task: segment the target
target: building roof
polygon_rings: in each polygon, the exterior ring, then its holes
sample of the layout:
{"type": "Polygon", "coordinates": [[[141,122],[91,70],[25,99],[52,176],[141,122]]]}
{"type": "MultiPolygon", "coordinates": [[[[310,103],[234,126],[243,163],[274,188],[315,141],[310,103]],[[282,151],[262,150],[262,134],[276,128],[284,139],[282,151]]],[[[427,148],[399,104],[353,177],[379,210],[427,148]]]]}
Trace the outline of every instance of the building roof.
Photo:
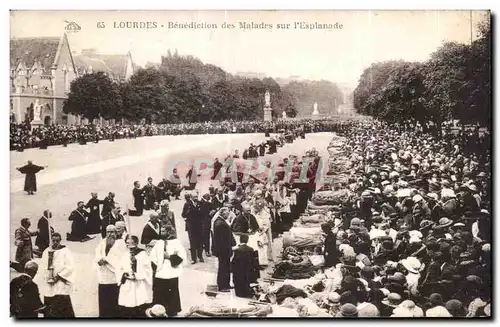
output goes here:
{"type": "MultiPolygon", "coordinates": [[[[88,68],[89,64],[92,66],[93,70],[107,72],[111,72],[114,77],[125,79],[126,73],[129,55],[130,54],[105,55],[94,53],[88,53],[90,54],[85,54],[74,56],[76,64],[78,71],[88,68]]],[[[133,69],[137,68],[133,63],[133,69]]]]}
{"type": "Polygon", "coordinates": [[[94,71],[106,72],[107,73],[113,72],[111,70],[102,59],[95,58],[82,55],[78,55],[74,57],[75,64],[78,72],[81,73],[85,70],[91,66],[94,71]]]}
{"type": "Polygon", "coordinates": [[[58,50],[60,41],[60,37],[32,37],[28,38],[14,38],[10,40],[10,60],[11,68],[13,69],[22,62],[29,68],[31,68],[37,60],[45,71],[49,71],[55,62],[56,57],[58,50]]]}
{"type": "Polygon", "coordinates": [[[100,55],[100,59],[102,59],[115,75],[119,76],[121,78],[125,78],[126,76],[126,72],[128,61],[128,55],[100,55]]]}

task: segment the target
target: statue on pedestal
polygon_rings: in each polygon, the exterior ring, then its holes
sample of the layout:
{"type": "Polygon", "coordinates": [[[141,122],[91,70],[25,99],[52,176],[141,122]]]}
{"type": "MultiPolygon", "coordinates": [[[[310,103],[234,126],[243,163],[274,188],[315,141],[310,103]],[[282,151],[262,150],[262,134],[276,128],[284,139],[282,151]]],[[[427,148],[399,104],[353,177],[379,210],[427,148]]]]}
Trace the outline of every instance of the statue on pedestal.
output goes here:
{"type": "Polygon", "coordinates": [[[269,108],[271,105],[270,98],[270,94],[268,90],[266,90],[265,97],[265,108],[269,108]]]}
{"type": "Polygon", "coordinates": [[[283,111],[282,114],[282,118],[285,119],[287,118],[287,115],[285,111],[283,111]]]}
{"type": "Polygon", "coordinates": [[[41,107],[43,107],[39,104],[39,100],[37,98],[34,105],[34,111],[33,120],[38,121],[42,119],[41,117],[42,115],[41,110],[42,112],[41,107]]]}
{"type": "Polygon", "coordinates": [[[272,121],[272,110],[271,105],[270,94],[268,90],[267,90],[264,97],[265,103],[263,110],[264,110],[264,121],[272,121]]]}
{"type": "Polygon", "coordinates": [[[314,109],[312,115],[317,115],[319,114],[318,109],[318,104],[315,102],[313,106],[314,109]]]}

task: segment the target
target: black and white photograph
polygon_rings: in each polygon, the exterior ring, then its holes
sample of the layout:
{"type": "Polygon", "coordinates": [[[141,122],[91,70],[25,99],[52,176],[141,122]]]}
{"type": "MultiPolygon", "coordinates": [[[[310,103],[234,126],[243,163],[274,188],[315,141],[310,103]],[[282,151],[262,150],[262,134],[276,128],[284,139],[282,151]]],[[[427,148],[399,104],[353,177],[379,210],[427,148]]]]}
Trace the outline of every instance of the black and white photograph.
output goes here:
{"type": "Polygon", "coordinates": [[[9,112],[10,134],[9,199],[10,319],[79,318],[113,319],[308,318],[337,319],[492,319],[492,65],[492,13],[483,10],[10,10],[10,107],[9,112]]]}

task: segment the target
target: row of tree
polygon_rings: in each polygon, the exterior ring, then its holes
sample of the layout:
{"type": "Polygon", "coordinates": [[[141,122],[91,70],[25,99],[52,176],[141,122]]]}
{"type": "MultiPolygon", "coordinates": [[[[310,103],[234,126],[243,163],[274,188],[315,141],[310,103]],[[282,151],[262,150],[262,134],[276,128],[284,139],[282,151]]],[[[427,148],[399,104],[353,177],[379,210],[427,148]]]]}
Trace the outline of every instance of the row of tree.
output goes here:
{"type": "Polygon", "coordinates": [[[390,122],[401,122],[410,121],[414,123],[419,122],[424,128],[428,128],[432,124],[439,127],[444,122],[453,119],[457,119],[463,124],[479,124],[485,126],[490,126],[492,105],[491,96],[491,30],[489,22],[483,22],[478,27],[478,38],[470,44],[461,44],[453,42],[446,42],[424,62],[390,61],[372,64],[369,68],[365,69],[353,94],[354,106],[358,113],[371,116],[390,122]]]}
{"type": "Polygon", "coordinates": [[[332,108],[342,102],[343,96],[339,88],[333,83],[326,81],[291,82],[281,87],[273,78],[245,78],[229,74],[217,66],[202,63],[199,59],[189,56],[173,55],[169,53],[161,59],[160,66],[140,69],[132,75],[128,81],[119,83],[114,82],[103,73],[99,72],[80,76],[71,83],[69,96],[63,105],[63,111],[68,114],[80,115],[92,121],[97,118],[112,119],[124,118],[133,122],[144,120],[149,123],[175,123],[232,120],[254,120],[263,118],[264,96],[267,89],[270,93],[274,117],[281,117],[283,110],[290,117],[296,117],[298,106],[311,115],[314,102],[326,108],[332,108]]]}

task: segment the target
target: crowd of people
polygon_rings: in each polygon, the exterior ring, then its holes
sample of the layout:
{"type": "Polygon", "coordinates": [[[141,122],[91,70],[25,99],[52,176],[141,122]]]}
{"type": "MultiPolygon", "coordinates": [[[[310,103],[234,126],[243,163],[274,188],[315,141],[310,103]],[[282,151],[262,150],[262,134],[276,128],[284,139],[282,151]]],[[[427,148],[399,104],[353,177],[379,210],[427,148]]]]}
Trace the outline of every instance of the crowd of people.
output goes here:
{"type": "Polygon", "coordinates": [[[264,122],[260,121],[232,121],[176,124],[156,125],[61,125],[57,124],[41,126],[34,128],[28,123],[10,124],[10,151],[23,151],[28,148],[36,148],[45,149],[49,146],[61,145],[66,146],[71,143],[78,143],[84,146],[88,141],[97,143],[102,140],[113,141],[117,139],[132,138],[147,136],[162,135],[214,134],[241,133],[277,133],[281,130],[287,130],[302,129],[305,133],[312,132],[334,131],[340,123],[329,120],[303,120],[297,121],[286,121],[264,122]]]}
{"type": "MultiPolygon", "coordinates": [[[[207,193],[200,196],[196,183],[197,171],[191,168],[183,184],[176,169],[156,186],[151,178],[143,188],[137,180],[132,191],[135,209],[123,213],[112,192],[101,202],[94,193],[87,204],[81,201],[70,216],[73,225],[67,241],[86,241],[93,235],[101,233],[103,238],[95,252],[99,283],[99,316],[104,317],[135,317],[149,314],[175,316],[182,311],[178,285],[188,254],[176,237],[181,232],[175,223],[174,213],[169,210],[169,202],[180,198],[183,192],[185,201],[181,215],[184,220],[189,240],[189,260],[194,265],[212,255],[218,258],[217,292],[229,292],[233,287],[236,296],[270,304],[284,316],[362,317],[482,317],[491,315],[491,157],[488,134],[444,133],[438,136],[427,134],[419,129],[402,129],[376,121],[327,123],[318,127],[336,131],[343,144],[333,147],[331,158],[322,158],[315,149],[284,159],[270,179],[237,174],[237,180],[228,177],[230,170],[219,172],[224,165],[217,160],[212,164],[214,182],[207,193]],[[127,234],[127,215],[144,215],[150,215],[141,237],[127,234]],[[331,185],[317,186],[319,168],[323,159],[333,161],[331,185]],[[273,241],[282,239],[282,253],[278,257],[273,241]],[[272,279],[265,276],[270,268],[272,279]],[[305,172],[306,179],[298,178],[305,172]]],[[[73,317],[69,290],[75,267],[71,252],[61,244],[61,235],[50,230],[48,209],[38,223],[38,232],[29,232],[29,219],[23,220],[16,234],[19,255],[18,262],[25,274],[11,283],[11,296],[20,293],[19,283],[29,283],[30,302],[24,306],[11,299],[15,315],[36,316],[42,311],[46,317],[73,317]],[[35,234],[49,291],[41,304],[36,286],[28,276],[36,274],[37,266],[26,248],[35,234]]],[[[254,144],[243,151],[249,159],[276,152],[284,143],[306,135],[289,128],[283,135],[266,144],[262,154],[254,144]]],[[[240,153],[236,152],[222,161],[238,159],[240,153]]]]}
{"type": "Polygon", "coordinates": [[[279,303],[282,307],[295,309],[301,316],[376,317],[491,317],[492,268],[491,263],[491,153],[481,142],[490,142],[484,138],[473,138],[477,143],[450,135],[439,138],[414,130],[401,131],[378,121],[351,125],[346,133],[338,133],[346,139],[337,149],[332,148],[333,174],[344,175],[330,190],[319,190],[313,197],[308,209],[319,214],[303,218],[296,228],[301,229],[283,253],[285,269],[276,269],[273,277],[285,279],[284,285],[262,288],[264,301],[279,303]],[[320,228],[324,240],[318,244],[315,234],[308,235],[305,230],[309,231],[320,228]],[[322,254],[322,260],[315,262],[316,254],[322,254]],[[345,167],[338,167],[343,160],[345,167]]]}
{"type": "MultiPolygon", "coordinates": [[[[72,231],[66,235],[66,240],[72,242],[85,242],[101,234],[102,240],[96,250],[95,262],[98,267],[99,295],[99,317],[142,317],[153,308],[164,308],[166,316],[176,316],[181,310],[178,282],[184,263],[187,259],[186,251],[176,237],[178,232],[173,211],[168,210],[170,201],[179,199],[183,191],[185,203],[181,215],[184,220],[189,240],[191,264],[204,261],[204,256],[216,255],[219,259],[219,291],[229,292],[231,270],[239,271],[233,278],[237,295],[248,295],[247,284],[239,282],[247,267],[242,258],[235,257],[231,269],[232,243],[226,243],[219,226],[224,217],[234,219],[230,231],[231,235],[246,244],[245,237],[252,236],[252,242],[261,244],[259,250],[250,250],[255,276],[268,265],[272,239],[291,227],[292,214],[298,216],[299,212],[288,201],[288,196],[296,191],[287,189],[278,180],[263,187],[253,178],[243,183],[243,176],[237,173],[237,180],[230,179],[230,168],[222,172],[222,165],[216,158],[211,176],[217,186],[210,186],[209,192],[200,197],[196,187],[197,173],[193,166],[189,171],[184,184],[176,169],[156,186],[151,177],[143,187],[136,180],[132,193],[135,208],[123,213],[121,207],[115,200],[115,195],[111,191],[102,201],[95,192],[87,202],[79,201],[69,216],[72,231]],[[127,234],[127,215],[138,216],[149,215],[149,219],[140,237],[127,234]],[[252,222],[251,228],[245,223],[249,218],[252,222]],[[271,235],[271,228],[278,233],[271,235]],[[272,203],[273,211],[269,209],[272,203]]],[[[15,235],[17,249],[16,262],[10,265],[25,274],[11,282],[11,295],[15,296],[21,292],[28,292],[22,297],[32,299],[27,303],[12,298],[11,314],[23,317],[35,317],[42,313],[44,317],[74,317],[70,295],[75,269],[75,263],[70,250],[61,244],[62,236],[50,227],[51,212],[47,209],[37,223],[37,232],[29,232],[31,224],[28,218],[23,219],[15,235]],[[38,271],[44,275],[44,301],[39,301],[38,288],[31,279],[38,271]],[[28,281],[30,286],[19,289],[19,283],[26,282],[26,274],[32,277],[28,281]],[[32,260],[34,256],[41,256],[42,269],[32,260]],[[36,235],[35,249],[30,240],[36,235]]],[[[255,158],[275,153],[279,147],[305,134],[287,132],[266,141],[259,152],[253,144],[242,151],[244,156],[255,158]]],[[[313,188],[306,182],[298,198],[304,208],[313,188]]],[[[238,150],[223,161],[239,159],[238,150]]]]}

